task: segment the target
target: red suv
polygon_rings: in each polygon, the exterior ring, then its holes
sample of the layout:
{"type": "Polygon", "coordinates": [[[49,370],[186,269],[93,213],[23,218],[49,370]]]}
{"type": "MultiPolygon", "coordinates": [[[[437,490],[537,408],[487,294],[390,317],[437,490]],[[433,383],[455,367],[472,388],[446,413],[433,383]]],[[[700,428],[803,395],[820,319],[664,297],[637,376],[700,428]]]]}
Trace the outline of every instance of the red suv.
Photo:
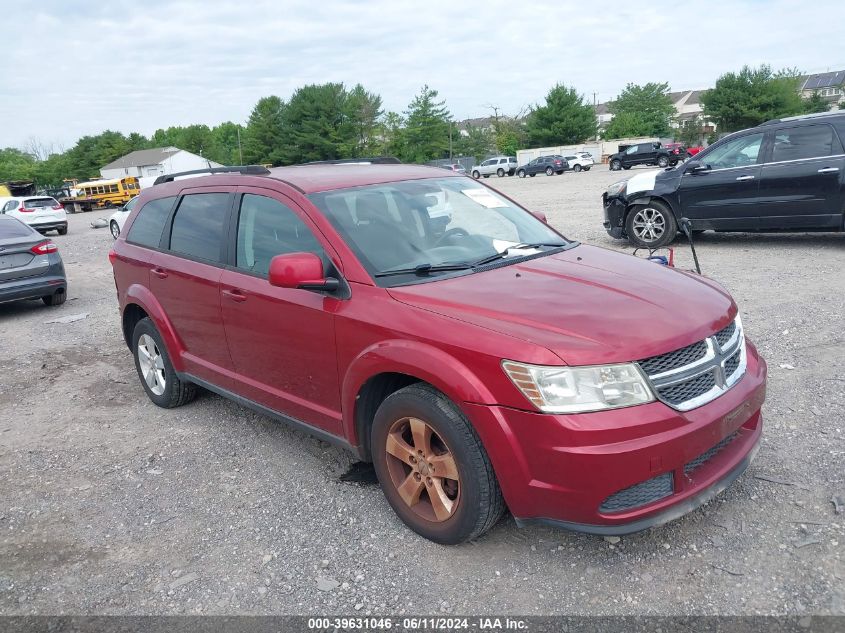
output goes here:
{"type": "Polygon", "coordinates": [[[121,309],[123,334],[133,354],[142,386],[155,404],[170,408],[188,403],[198,385],[347,448],[364,460],[371,460],[388,501],[407,526],[435,542],[454,543],[478,537],[496,523],[507,506],[519,523],[541,522],[595,534],[625,534],[672,520],[710,499],[742,473],[754,455],[761,435],[766,366],[744,334],[735,303],[723,288],[706,278],[569,240],[506,197],[469,178],[418,165],[313,165],[283,168],[226,168],[228,172],[187,179],[167,178],[142,193],[110,255],[121,309]]]}

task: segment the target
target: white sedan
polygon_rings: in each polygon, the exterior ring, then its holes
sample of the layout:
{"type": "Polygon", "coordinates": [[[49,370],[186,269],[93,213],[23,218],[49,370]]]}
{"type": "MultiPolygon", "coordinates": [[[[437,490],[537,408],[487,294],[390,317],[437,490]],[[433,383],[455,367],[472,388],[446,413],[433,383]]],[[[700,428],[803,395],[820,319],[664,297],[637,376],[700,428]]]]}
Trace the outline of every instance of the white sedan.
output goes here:
{"type": "Polygon", "coordinates": [[[109,220],[109,225],[110,231],[114,238],[117,239],[121,232],[127,218],[137,200],[137,196],[127,202],[124,206],[120,208],[112,214],[109,220]]]}

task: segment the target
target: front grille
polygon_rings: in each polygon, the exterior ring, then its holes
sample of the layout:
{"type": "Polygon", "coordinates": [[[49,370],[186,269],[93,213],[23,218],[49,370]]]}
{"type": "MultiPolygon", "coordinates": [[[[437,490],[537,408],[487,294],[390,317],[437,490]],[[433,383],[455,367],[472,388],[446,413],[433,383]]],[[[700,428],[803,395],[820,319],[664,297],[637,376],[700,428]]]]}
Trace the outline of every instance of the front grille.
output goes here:
{"type": "Polygon", "coordinates": [[[662,400],[672,405],[678,405],[698,397],[706,393],[716,385],[716,381],[712,372],[706,372],[690,380],[657,389],[662,400]]]}
{"type": "Polygon", "coordinates": [[[715,337],[720,347],[724,348],[734,334],[736,330],[736,324],[737,323],[733,322],[715,334],[715,337]]]}
{"type": "Polygon", "coordinates": [[[652,357],[638,362],[647,375],[656,375],[662,373],[688,365],[704,358],[707,352],[707,347],[704,340],[698,342],[670,353],[652,357]]]}
{"type": "Polygon", "coordinates": [[[740,435],[740,431],[736,431],[722,440],[717,444],[707,451],[688,463],[684,467],[684,472],[687,476],[703,465],[714,457],[719,452],[723,449],[740,435]]]}
{"type": "Polygon", "coordinates": [[[646,505],[673,494],[674,488],[672,472],[669,472],[637,484],[613,494],[605,499],[599,508],[600,512],[607,513],[619,512],[646,505]]]}
{"type": "Polygon", "coordinates": [[[740,320],[738,319],[708,338],[675,351],[638,361],[639,366],[647,376],[650,384],[658,399],[677,410],[686,411],[704,404],[716,398],[735,384],[745,372],[745,343],[740,320]]]}

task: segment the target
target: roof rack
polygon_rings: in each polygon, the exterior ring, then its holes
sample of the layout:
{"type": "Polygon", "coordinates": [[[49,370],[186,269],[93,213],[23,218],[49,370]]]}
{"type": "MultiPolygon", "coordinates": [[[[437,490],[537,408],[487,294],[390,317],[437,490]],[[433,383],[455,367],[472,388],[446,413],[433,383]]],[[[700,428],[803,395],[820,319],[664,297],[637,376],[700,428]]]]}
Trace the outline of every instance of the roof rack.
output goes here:
{"type": "Polygon", "coordinates": [[[153,185],[157,185],[173,181],[179,177],[203,174],[234,173],[239,173],[245,175],[267,175],[271,173],[267,168],[260,165],[248,165],[244,166],[226,166],[222,167],[193,170],[163,175],[156,178],[153,185]]]}
{"type": "Polygon", "coordinates": [[[390,156],[379,156],[375,157],[366,157],[354,158],[313,161],[302,163],[305,165],[330,165],[353,164],[365,165],[368,164],[401,164],[401,161],[397,158],[390,156]]]}
{"type": "Polygon", "coordinates": [[[760,124],[760,126],[764,126],[774,124],[785,122],[798,121],[808,119],[822,118],[830,116],[845,115],[845,111],[841,110],[826,111],[828,112],[814,113],[785,117],[770,120],[760,124]]]}

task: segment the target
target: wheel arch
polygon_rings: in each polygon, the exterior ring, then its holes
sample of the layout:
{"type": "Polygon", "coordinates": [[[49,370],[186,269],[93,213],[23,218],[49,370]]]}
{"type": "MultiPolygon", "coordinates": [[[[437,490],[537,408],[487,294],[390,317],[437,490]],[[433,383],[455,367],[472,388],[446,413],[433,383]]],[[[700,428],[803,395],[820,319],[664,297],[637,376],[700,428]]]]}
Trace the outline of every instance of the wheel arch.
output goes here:
{"type": "Polygon", "coordinates": [[[379,342],[362,351],[349,366],[342,387],[343,431],[350,444],[356,447],[361,455],[370,460],[369,434],[368,430],[376,411],[386,397],[404,387],[416,383],[428,384],[442,393],[461,409],[464,402],[493,403],[494,399],[482,381],[467,367],[457,359],[440,349],[424,343],[405,340],[379,342]]]}
{"type": "Polygon", "coordinates": [[[677,222],[679,218],[678,214],[673,204],[666,197],[659,194],[646,194],[642,195],[639,195],[628,202],[622,219],[623,229],[627,220],[634,207],[650,203],[656,201],[666,205],[672,213],[677,222]]]}
{"type": "Polygon", "coordinates": [[[149,317],[160,334],[166,347],[172,365],[177,372],[185,371],[182,360],[183,346],[171,323],[161,306],[150,291],[145,287],[139,284],[133,284],[127,289],[123,304],[121,316],[123,335],[127,345],[131,350],[131,343],[132,333],[137,322],[144,318],[149,317]]]}

